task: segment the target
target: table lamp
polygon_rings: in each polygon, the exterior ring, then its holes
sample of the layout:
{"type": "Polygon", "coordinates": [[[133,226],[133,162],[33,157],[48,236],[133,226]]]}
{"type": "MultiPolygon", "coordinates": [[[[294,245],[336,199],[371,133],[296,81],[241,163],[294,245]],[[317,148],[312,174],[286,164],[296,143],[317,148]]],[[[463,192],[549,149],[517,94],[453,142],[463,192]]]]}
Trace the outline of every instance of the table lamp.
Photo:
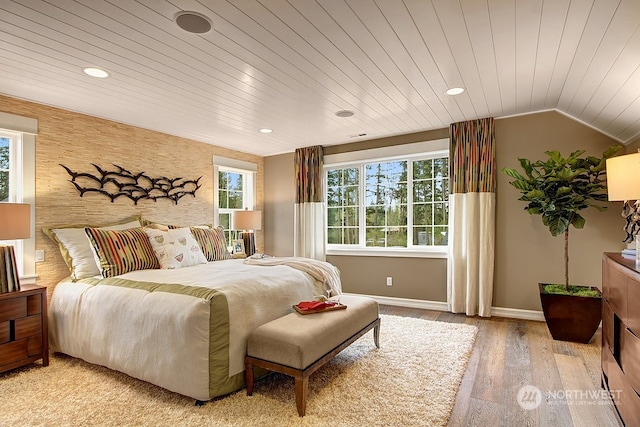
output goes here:
{"type": "MultiPolygon", "coordinates": [[[[2,202],[0,205],[0,240],[7,240],[28,239],[30,236],[30,205],[18,203],[6,203],[2,202]]],[[[19,291],[20,289],[19,277],[16,265],[15,253],[13,246],[0,246],[0,293],[19,291]]]]}
{"type": "Polygon", "coordinates": [[[242,234],[242,238],[244,242],[245,252],[248,257],[255,253],[255,237],[253,231],[261,229],[261,211],[250,211],[246,209],[243,211],[233,211],[232,216],[232,229],[239,230],[243,230],[242,234]]]}
{"type": "MultiPolygon", "coordinates": [[[[610,158],[606,160],[608,199],[611,201],[620,201],[631,202],[635,200],[635,212],[633,220],[640,227],[640,152],[636,153],[610,158]]],[[[636,231],[635,238],[635,257],[636,265],[640,265],[640,233],[636,231]]]]}

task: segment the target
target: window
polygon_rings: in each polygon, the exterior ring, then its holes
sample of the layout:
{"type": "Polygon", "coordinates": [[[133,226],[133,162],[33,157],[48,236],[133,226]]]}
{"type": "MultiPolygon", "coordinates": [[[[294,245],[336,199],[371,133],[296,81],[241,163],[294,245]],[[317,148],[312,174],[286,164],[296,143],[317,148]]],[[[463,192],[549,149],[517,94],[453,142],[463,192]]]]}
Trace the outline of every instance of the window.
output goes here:
{"type": "Polygon", "coordinates": [[[241,210],[253,204],[246,200],[248,194],[244,189],[245,184],[249,179],[244,172],[228,171],[220,168],[218,175],[218,194],[219,200],[218,225],[224,226],[225,232],[225,236],[229,244],[234,239],[238,239],[238,233],[243,230],[231,230],[231,216],[233,211],[237,210],[241,210]]]}
{"type": "Polygon", "coordinates": [[[216,156],[214,159],[214,169],[216,194],[214,198],[215,212],[214,211],[215,224],[223,227],[225,231],[225,237],[227,240],[227,245],[231,246],[231,241],[238,238],[239,234],[242,230],[235,230],[231,229],[231,218],[233,211],[248,209],[253,209],[256,203],[255,198],[255,176],[257,169],[257,165],[247,162],[224,158],[216,156]]]}
{"type": "Polygon", "coordinates": [[[38,120],[7,113],[0,112],[0,202],[26,203],[31,205],[31,239],[26,239],[0,243],[13,245],[15,250],[17,265],[22,283],[33,283],[35,279],[35,217],[34,213],[35,187],[35,137],[38,127],[38,120]]]}
{"type": "Polygon", "coordinates": [[[448,241],[448,214],[449,168],[448,153],[445,149],[430,152],[325,165],[327,242],[328,251],[363,250],[370,252],[382,251],[413,252],[444,252],[448,241]]]}
{"type": "Polygon", "coordinates": [[[10,192],[10,174],[11,170],[10,151],[13,145],[11,140],[14,139],[4,132],[0,132],[0,202],[9,202],[10,192]]]}

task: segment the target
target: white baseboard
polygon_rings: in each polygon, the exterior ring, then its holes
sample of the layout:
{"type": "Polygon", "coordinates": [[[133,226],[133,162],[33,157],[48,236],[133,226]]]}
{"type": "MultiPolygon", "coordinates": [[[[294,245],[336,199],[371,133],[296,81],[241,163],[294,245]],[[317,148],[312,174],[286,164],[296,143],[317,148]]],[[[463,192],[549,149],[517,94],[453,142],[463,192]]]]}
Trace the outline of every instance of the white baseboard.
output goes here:
{"type": "Polygon", "coordinates": [[[518,319],[538,321],[545,321],[544,315],[542,311],[529,310],[508,308],[498,307],[492,307],[492,316],[501,317],[513,318],[518,319]]]}
{"type": "MultiPolygon", "coordinates": [[[[446,302],[431,301],[393,297],[389,297],[373,295],[357,294],[353,294],[345,293],[345,295],[352,295],[369,297],[375,300],[380,304],[403,307],[440,311],[448,311],[446,302]]],[[[527,310],[497,307],[492,307],[492,316],[537,321],[544,321],[544,316],[542,311],[527,310]]]]}

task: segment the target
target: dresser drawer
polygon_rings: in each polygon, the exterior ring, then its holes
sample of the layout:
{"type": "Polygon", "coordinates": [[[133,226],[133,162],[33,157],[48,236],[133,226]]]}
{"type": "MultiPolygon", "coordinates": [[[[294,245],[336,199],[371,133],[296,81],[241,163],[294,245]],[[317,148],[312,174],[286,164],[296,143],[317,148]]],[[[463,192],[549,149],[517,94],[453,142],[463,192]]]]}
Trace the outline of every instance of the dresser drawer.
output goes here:
{"type": "Polygon", "coordinates": [[[606,280],[608,281],[604,297],[609,303],[612,310],[620,317],[622,321],[626,323],[627,313],[627,282],[628,278],[626,268],[608,259],[606,265],[606,280]]]}
{"type": "Polygon", "coordinates": [[[609,378],[611,375],[611,370],[614,369],[614,363],[616,368],[618,367],[616,362],[611,351],[607,347],[603,347],[601,354],[601,364],[603,372],[607,378],[607,388],[611,390],[611,381],[609,378]]]}
{"type": "Polygon", "coordinates": [[[640,391],[640,337],[635,336],[627,327],[621,332],[620,353],[620,360],[622,369],[628,382],[636,391],[640,391]]]}
{"type": "Polygon", "coordinates": [[[602,325],[602,343],[603,347],[607,347],[613,354],[614,351],[614,313],[611,308],[609,304],[606,300],[603,300],[602,325]]]}
{"type": "Polygon", "coordinates": [[[27,316],[27,297],[17,297],[0,301],[0,322],[3,322],[14,319],[27,316]]]}
{"type": "Polygon", "coordinates": [[[640,396],[632,388],[626,385],[621,389],[620,396],[620,401],[617,407],[619,413],[623,419],[626,426],[640,426],[640,396]]]}
{"type": "Polygon", "coordinates": [[[627,319],[625,323],[636,335],[640,336],[640,279],[636,273],[633,278],[629,278],[627,282],[627,319]]]}

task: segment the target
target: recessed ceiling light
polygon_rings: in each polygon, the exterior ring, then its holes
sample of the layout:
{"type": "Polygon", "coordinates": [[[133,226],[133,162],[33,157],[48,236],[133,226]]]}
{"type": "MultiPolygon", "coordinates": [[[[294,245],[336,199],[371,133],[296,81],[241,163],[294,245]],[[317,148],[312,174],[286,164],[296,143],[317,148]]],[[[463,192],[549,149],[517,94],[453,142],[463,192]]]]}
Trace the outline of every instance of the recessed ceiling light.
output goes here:
{"type": "Polygon", "coordinates": [[[340,110],[335,113],[336,116],[344,118],[353,116],[354,114],[354,112],[350,110],[340,110]]]}
{"type": "Polygon", "coordinates": [[[181,11],[175,15],[174,19],[179,28],[190,33],[199,34],[207,33],[211,30],[213,25],[211,20],[204,15],[197,12],[189,11],[181,11]]]}
{"type": "Polygon", "coordinates": [[[105,78],[109,76],[109,74],[105,71],[104,70],[92,67],[87,67],[89,68],[84,68],[84,73],[90,76],[98,78],[105,78]]]}
{"type": "Polygon", "coordinates": [[[464,92],[465,90],[464,88],[458,87],[454,87],[446,90],[446,94],[451,96],[458,95],[464,92]]]}
{"type": "Polygon", "coordinates": [[[263,128],[258,131],[265,134],[267,134],[273,132],[273,130],[269,128],[263,128]]]}

